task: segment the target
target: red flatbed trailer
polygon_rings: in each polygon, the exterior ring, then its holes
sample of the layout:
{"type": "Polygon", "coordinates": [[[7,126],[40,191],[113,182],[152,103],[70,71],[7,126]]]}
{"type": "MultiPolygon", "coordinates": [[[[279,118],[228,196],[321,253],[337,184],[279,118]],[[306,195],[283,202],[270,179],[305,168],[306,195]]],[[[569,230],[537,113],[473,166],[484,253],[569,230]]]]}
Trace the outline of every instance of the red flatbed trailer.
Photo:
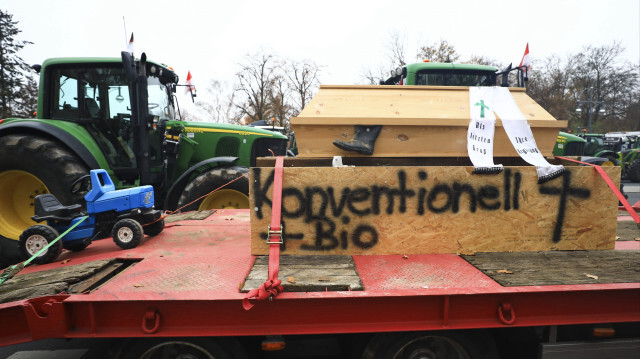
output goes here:
{"type": "MultiPolygon", "coordinates": [[[[126,268],[95,288],[89,287],[84,294],[59,294],[12,301],[0,305],[0,346],[51,338],[142,338],[165,337],[233,337],[244,343],[242,338],[254,337],[320,334],[378,333],[377,342],[393,337],[389,332],[437,331],[441,333],[471,329],[514,328],[548,328],[544,335],[554,341],[552,328],[587,324],[598,327],[613,323],[632,323],[636,335],[640,316],[640,280],[629,283],[599,283],[596,277],[603,275],[598,268],[582,273],[586,284],[570,284],[502,286],[461,256],[454,254],[352,256],[364,290],[297,292],[283,292],[275,300],[258,302],[251,310],[244,310],[242,304],[245,294],[240,289],[256,258],[250,254],[249,210],[219,210],[203,220],[184,220],[168,224],[163,233],[143,241],[136,249],[121,250],[109,239],[97,241],[80,253],[64,252],[55,263],[25,268],[13,281],[29,274],[102,260],[120,259],[126,268]]],[[[615,253],[637,253],[639,242],[619,242],[630,251],[616,250],[615,253]]],[[[640,350],[636,340],[630,351],[640,350]]],[[[237,347],[228,351],[238,353],[237,347]]]]}

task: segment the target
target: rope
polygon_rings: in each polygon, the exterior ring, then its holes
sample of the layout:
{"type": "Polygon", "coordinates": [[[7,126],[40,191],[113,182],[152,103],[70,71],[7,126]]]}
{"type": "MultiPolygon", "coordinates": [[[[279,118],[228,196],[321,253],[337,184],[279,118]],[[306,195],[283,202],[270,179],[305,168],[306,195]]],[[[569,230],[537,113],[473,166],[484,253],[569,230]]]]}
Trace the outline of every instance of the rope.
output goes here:
{"type": "Polygon", "coordinates": [[[184,208],[202,199],[223,188],[240,179],[249,175],[248,172],[224,184],[204,195],[199,197],[192,201],[172,211],[165,211],[161,217],[154,221],[143,225],[143,226],[147,226],[164,219],[168,216],[174,214],[178,212],[184,208]]]}

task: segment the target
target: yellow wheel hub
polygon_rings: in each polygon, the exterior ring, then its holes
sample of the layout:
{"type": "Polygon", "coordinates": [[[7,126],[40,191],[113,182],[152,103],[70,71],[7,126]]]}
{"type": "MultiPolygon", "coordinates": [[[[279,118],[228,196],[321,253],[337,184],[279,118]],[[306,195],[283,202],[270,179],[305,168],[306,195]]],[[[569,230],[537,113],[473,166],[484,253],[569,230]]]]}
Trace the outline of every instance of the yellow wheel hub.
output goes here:
{"type": "Polygon", "coordinates": [[[14,170],[10,170],[0,173],[0,215],[0,235],[8,238],[17,240],[22,232],[29,227],[37,223],[30,219],[34,214],[34,198],[40,194],[50,193],[42,181],[35,176],[25,171],[14,170]]]}
{"type": "Polygon", "coordinates": [[[199,210],[214,209],[244,209],[249,208],[249,198],[241,192],[229,189],[221,189],[205,197],[198,208],[199,210]]]}

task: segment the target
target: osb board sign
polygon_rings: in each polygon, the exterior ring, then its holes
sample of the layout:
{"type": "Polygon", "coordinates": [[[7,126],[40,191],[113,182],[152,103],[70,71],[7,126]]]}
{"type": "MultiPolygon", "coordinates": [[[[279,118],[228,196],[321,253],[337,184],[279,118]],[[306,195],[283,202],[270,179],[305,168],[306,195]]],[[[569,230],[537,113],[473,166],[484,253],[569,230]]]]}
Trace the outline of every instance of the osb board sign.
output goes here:
{"type": "MultiPolygon", "coordinates": [[[[373,156],[387,157],[434,156],[467,156],[467,131],[470,116],[469,101],[469,87],[405,86],[325,86],[320,87],[318,92],[300,114],[291,120],[291,125],[296,134],[300,157],[353,156],[357,154],[340,150],[332,144],[333,140],[350,140],[353,136],[353,125],[384,125],[376,141],[373,156]]],[[[559,130],[567,125],[566,121],[558,121],[532,99],[520,88],[509,88],[512,96],[531,127],[540,151],[546,156],[551,156],[559,130]]],[[[493,156],[518,156],[502,128],[501,121],[497,121],[493,156]]]]}
{"type": "MultiPolygon", "coordinates": [[[[464,166],[422,167],[381,167],[295,167],[283,169],[283,186],[282,221],[284,228],[282,254],[389,254],[456,253],[563,250],[590,250],[613,249],[616,231],[617,199],[593,167],[568,167],[563,176],[538,185],[535,167],[506,167],[502,173],[493,175],[472,175],[473,168],[464,166]]],[[[270,222],[274,172],[273,168],[252,168],[250,186],[252,255],[268,254],[267,227],[270,222]]],[[[606,167],[605,170],[619,187],[620,167],[606,167]]]]}

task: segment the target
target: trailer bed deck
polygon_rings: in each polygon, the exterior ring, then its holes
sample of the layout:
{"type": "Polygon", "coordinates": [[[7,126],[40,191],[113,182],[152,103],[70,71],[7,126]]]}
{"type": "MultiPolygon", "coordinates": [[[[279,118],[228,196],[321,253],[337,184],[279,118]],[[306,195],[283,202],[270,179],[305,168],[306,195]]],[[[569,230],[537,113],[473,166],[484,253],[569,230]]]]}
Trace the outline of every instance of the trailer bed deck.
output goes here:
{"type": "MultiPolygon", "coordinates": [[[[51,292],[35,292],[35,298],[13,298],[0,306],[0,346],[46,338],[241,335],[299,334],[445,329],[636,321],[640,320],[640,278],[631,276],[619,283],[609,279],[614,273],[600,274],[599,261],[624,258],[631,271],[637,270],[640,259],[637,240],[622,244],[628,251],[600,251],[595,255],[582,255],[583,267],[576,268],[580,283],[558,281],[557,274],[553,282],[520,282],[506,286],[491,278],[489,272],[503,269],[514,273],[498,273],[503,276],[516,276],[517,265],[508,265],[510,252],[501,254],[507,261],[489,268],[478,269],[471,263],[488,255],[464,256],[453,254],[351,256],[362,288],[348,287],[335,290],[319,287],[299,292],[287,290],[305,280],[303,275],[287,275],[288,260],[283,260],[280,274],[286,291],[272,301],[259,302],[252,310],[245,311],[240,304],[245,295],[241,290],[257,258],[250,254],[249,210],[219,210],[204,218],[171,222],[159,236],[145,239],[137,248],[122,251],[109,239],[97,241],[80,253],[64,252],[55,263],[27,268],[2,287],[33,287],[23,281],[30,276],[38,277],[48,270],[73,272],[72,266],[93,268],[91,274],[71,283],[51,287],[51,292]]],[[[543,256],[561,256],[563,252],[554,252],[543,256]]],[[[565,274],[572,268],[569,264],[560,272],[565,274]]],[[[565,256],[574,257],[580,252],[570,252],[565,256]]]]}

